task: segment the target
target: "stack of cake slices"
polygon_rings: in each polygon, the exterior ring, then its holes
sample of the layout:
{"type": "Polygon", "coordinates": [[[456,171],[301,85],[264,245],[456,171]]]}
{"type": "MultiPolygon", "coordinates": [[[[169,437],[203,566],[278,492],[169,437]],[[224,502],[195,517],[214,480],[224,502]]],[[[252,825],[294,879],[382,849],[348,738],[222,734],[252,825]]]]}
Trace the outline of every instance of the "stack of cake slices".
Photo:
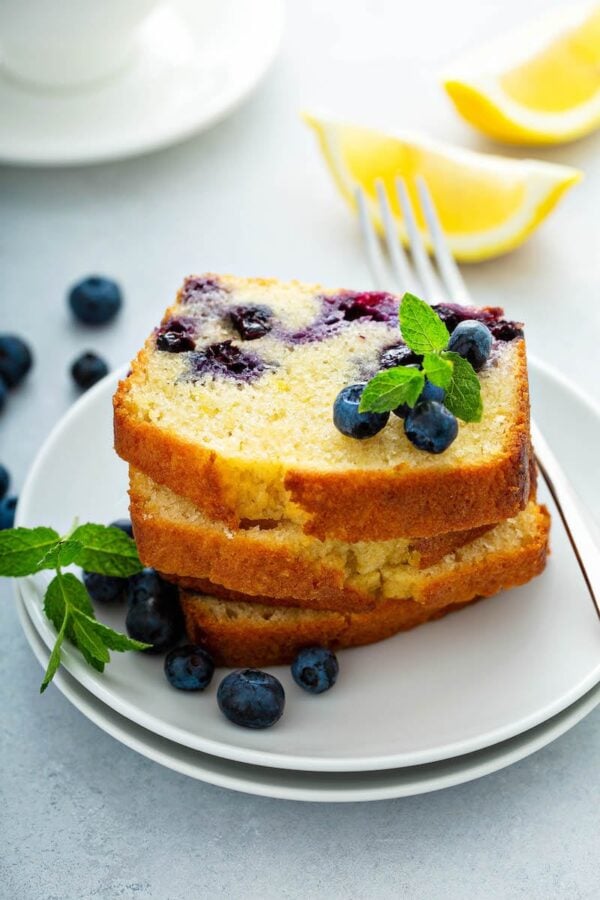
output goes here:
{"type": "Polygon", "coordinates": [[[381,369],[411,363],[398,327],[399,298],[386,293],[327,290],[318,285],[207,275],[188,278],[160,325],[148,339],[114,397],[116,452],[129,463],[131,516],[141,560],[178,585],[189,640],[210,650],[218,664],[256,667],[290,661],[301,647],[318,644],[338,648],[374,642],[531,579],[544,569],[548,546],[549,515],[535,500],[535,467],[530,440],[527,368],[522,326],[504,318],[502,309],[433,306],[451,332],[464,319],[483,321],[493,334],[492,352],[479,374],[483,407],[481,422],[460,423],[458,435],[447,451],[435,455],[415,448],[405,435],[401,419],[393,416],[384,430],[364,441],[342,435],[332,423],[332,406],[341,388],[367,381],[381,369]]]}

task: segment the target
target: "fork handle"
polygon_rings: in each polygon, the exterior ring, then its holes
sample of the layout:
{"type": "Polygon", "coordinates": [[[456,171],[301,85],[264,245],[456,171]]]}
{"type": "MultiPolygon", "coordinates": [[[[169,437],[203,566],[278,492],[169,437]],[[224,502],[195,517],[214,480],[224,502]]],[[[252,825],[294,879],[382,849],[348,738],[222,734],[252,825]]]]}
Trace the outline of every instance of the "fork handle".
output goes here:
{"type": "Polygon", "coordinates": [[[531,429],[536,458],[540,471],[555,503],[598,616],[600,619],[600,549],[581,510],[581,505],[563,470],[550,447],[537,426],[532,422],[531,429]]]}

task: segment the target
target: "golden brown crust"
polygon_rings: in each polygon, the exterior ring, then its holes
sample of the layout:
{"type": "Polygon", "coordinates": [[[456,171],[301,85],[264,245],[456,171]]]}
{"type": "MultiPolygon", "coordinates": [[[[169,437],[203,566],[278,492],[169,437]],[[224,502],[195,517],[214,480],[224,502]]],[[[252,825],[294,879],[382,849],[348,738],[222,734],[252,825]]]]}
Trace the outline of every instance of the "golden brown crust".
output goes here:
{"type": "MultiPolygon", "coordinates": [[[[189,589],[210,592],[212,583],[221,587],[215,593],[227,590],[227,596],[243,595],[276,598],[279,605],[298,605],[299,600],[314,609],[360,610],[374,606],[377,598],[370,592],[349,587],[344,582],[344,569],[335,563],[303,557],[280,541],[259,543],[243,529],[231,533],[224,529],[205,527],[150,512],[142,497],[133,487],[130,491],[130,512],[141,562],[162,571],[167,579],[189,589]]],[[[489,530],[489,525],[480,528],[411,542],[417,568],[429,567],[442,559],[445,555],[470,542],[489,530]]]]}
{"type": "MultiPolygon", "coordinates": [[[[259,485],[278,509],[280,518],[288,517],[303,523],[305,532],[321,539],[330,537],[349,542],[385,540],[404,537],[428,537],[492,524],[514,515],[526,506],[530,491],[529,402],[525,342],[518,338],[515,379],[518,397],[515,417],[511,424],[503,452],[487,463],[450,469],[420,470],[404,465],[376,470],[329,472],[290,468],[281,472],[279,480],[259,485]]],[[[142,381],[150,346],[150,340],[133,363],[131,376],[120,382],[114,398],[115,449],[120,456],[159,483],[188,498],[211,517],[236,528],[245,514],[236,497],[236,484],[259,478],[258,469],[249,461],[224,459],[211,450],[152,424],[140,417],[130,396],[131,386],[142,381]]]]}
{"type": "Polygon", "coordinates": [[[205,646],[219,664],[231,666],[262,666],[289,663],[301,647],[317,644],[335,649],[372,643],[446,614],[484,596],[490,596],[502,590],[525,583],[542,571],[546,563],[549,517],[546,510],[542,510],[538,529],[532,540],[516,550],[493,554],[461,572],[459,577],[441,579],[429,586],[420,599],[385,600],[369,611],[349,613],[302,610],[302,616],[286,616],[267,607],[258,607],[252,603],[236,603],[228,609],[226,600],[216,601],[226,605],[226,614],[216,616],[209,604],[203,603],[202,596],[185,591],[179,592],[189,640],[205,646]]]}

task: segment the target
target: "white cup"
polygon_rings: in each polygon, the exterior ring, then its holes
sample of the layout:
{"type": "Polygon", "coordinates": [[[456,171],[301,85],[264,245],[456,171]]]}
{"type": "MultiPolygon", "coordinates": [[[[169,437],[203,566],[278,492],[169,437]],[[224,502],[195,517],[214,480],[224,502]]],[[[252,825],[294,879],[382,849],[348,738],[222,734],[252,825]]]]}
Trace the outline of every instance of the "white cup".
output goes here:
{"type": "Polygon", "coordinates": [[[125,66],[133,54],[137,29],[160,0],[0,0],[0,63],[12,77],[39,86],[54,88],[76,86],[104,79],[125,66]]]}

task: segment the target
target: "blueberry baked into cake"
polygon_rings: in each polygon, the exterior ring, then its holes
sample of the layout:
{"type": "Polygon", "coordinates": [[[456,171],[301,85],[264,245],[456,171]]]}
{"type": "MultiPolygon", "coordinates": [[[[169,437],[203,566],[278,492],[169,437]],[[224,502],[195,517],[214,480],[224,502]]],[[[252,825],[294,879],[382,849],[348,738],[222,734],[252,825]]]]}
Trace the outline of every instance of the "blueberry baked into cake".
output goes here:
{"type": "Polygon", "coordinates": [[[115,394],[115,446],[130,467],[131,515],[141,560],[178,585],[189,638],[209,648],[218,662],[234,665],[264,665],[288,661],[307,643],[341,647],[373,642],[535,577],[545,567],[550,517],[535,501],[535,466],[530,442],[527,367],[522,325],[505,319],[501,309],[441,305],[430,307],[410,295],[323,289],[320,285],[209,275],[188,277],[161,324],[146,342],[115,394]]]}

